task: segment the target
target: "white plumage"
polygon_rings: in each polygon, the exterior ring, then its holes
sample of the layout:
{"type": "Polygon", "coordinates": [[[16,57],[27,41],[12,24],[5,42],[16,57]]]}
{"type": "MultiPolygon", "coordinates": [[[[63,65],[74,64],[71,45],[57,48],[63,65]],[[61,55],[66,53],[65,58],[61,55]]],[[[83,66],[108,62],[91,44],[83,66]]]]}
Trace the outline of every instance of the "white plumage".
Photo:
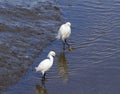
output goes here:
{"type": "Polygon", "coordinates": [[[56,37],[57,39],[61,39],[63,42],[63,47],[65,50],[65,44],[67,44],[69,48],[69,44],[68,44],[66,39],[70,36],[71,32],[71,23],[70,22],[66,22],[66,23],[61,25],[58,31],[58,33],[56,37]]]}
{"type": "Polygon", "coordinates": [[[65,41],[65,39],[66,39],[70,36],[71,32],[71,23],[70,22],[66,22],[66,23],[61,25],[59,29],[58,34],[56,38],[58,39],[62,39],[60,40],[65,41]]]}
{"type": "Polygon", "coordinates": [[[39,63],[41,64],[38,65],[38,67],[35,67],[36,71],[37,72],[41,72],[43,76],[44,79],[45,77],[45,75],[48,70],[52,67],[54,59],[53,57],[56,55],[54,51],[50,51],[48,54],[48,59],[45,59],[39,63]]]}

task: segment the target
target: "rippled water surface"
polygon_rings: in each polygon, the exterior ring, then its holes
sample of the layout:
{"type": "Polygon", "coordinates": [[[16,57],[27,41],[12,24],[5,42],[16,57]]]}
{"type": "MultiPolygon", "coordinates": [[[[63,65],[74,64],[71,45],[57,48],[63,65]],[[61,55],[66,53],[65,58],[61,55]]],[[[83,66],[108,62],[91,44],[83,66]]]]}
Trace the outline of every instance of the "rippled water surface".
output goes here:
{"type": "Polygon", "coordinates": [[[12,84],[18,81],[23,75],[38,56],[43,48],[50,43],[55,39],[54,37],[56,33],[58,27],[62,20],[60,9],[60,8],[54,5],[52,1],[44,0],[0,0],[0,93],[3,89],[4,90],[12,84]]]}
{"type": "Polygon", "coordinates": [[[65,18],[66,21],[70,21],[72,24],[72,34],[69,39],[69,43],[70,43],[73,49],[73,51],[68,51],[67,49],[64,53],[62,50],[62,43],[58,40],[55,41],[45,48],[28,72],[27,72],[25,76],[23,76],[19,82],[12,86],[7,90],[3,93],[6,94],[120,94],[120,1],[118,0],[61,0],[56,2],[56,3],[62,10],[62,14],[65,18]],[[55,58],[54,64],[50,71],[48,72],[46,81],[42,82],[41,81],[41,74],[35,72],[34,67],[38,65],[41,60],[46,57],[49,50],[55,50],[55,51],[57,55],[55,58]]]}

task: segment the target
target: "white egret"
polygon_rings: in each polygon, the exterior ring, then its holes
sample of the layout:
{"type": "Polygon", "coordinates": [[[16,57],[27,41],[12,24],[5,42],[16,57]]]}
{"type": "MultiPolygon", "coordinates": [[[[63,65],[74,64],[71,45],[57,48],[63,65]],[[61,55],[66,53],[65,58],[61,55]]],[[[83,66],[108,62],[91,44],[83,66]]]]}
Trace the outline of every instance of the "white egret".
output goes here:
{"type": "Polygon", "coordinates": [[[41,77],[45,79],[46,72],[52,67],[54,59],[53,57],[56,55],[54,51],[50,51],[48,54],[48,59],[45,59],[39,63],[41,64],[38,65],[38,67],[35,67],[36,71],[37,72],[41,72],[43,76],[41,77]]]}
{"type": "Polygon", "coordinates": [[[63,48],[65,51],[65,43],[68,47],[69,49],[70,47],[70,46],[67,41],[67,38],[70,36],[71,32],[71,23],[70,22],[66,22],[66,23],[61,25],[58,31],[57,37],[55,38],[60,39],[61,39],[63,43],[63,48]]]}

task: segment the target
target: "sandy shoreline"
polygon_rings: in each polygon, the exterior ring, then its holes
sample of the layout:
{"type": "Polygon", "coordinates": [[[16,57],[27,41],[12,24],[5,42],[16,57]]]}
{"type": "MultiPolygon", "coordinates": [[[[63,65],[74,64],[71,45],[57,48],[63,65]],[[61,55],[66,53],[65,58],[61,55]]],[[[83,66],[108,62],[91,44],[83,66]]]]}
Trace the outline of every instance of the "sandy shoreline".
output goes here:
{"type": "Polygon", "coordinates": [[[55,39],[55,35],[60,24],[62,20],[61,15],[60,9],[56,6],[49,2],[40,2],[35,6],[30,9],[23,7],[12,5],[8,3],[1,2],[0,19],[0,91],[4,90],[12,84],[19,80],[21,76],[25,73],[31,64],[34,63],[35,58],[37,58],[37,57],[45,46],[55,39]]]}

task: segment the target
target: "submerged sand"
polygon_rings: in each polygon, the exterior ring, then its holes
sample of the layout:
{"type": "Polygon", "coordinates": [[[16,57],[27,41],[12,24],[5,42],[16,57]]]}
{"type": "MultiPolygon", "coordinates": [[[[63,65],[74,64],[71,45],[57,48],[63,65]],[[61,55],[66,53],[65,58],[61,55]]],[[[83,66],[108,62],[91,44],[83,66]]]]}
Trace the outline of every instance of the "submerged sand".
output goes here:
{"type": "Polygon", "coordinates": [[[60,9],[52,3],[47,1],[44,2],[40,0],[35,1],[31,1],[34,3],[28,4],[30,3],[25,4],[20,2],[15,2],[11,3],[6,0],[7,1],[2,0],[4,1],[0,1],[0,91],[4,90],[12,84],[18,81],[23,74],[27,71],[29,67],[34,61],[38,56],[44,47],[49,44],[49,43],[55,39],[55,35],[60,24],[62,20],[61,15],[60,9]]]}

